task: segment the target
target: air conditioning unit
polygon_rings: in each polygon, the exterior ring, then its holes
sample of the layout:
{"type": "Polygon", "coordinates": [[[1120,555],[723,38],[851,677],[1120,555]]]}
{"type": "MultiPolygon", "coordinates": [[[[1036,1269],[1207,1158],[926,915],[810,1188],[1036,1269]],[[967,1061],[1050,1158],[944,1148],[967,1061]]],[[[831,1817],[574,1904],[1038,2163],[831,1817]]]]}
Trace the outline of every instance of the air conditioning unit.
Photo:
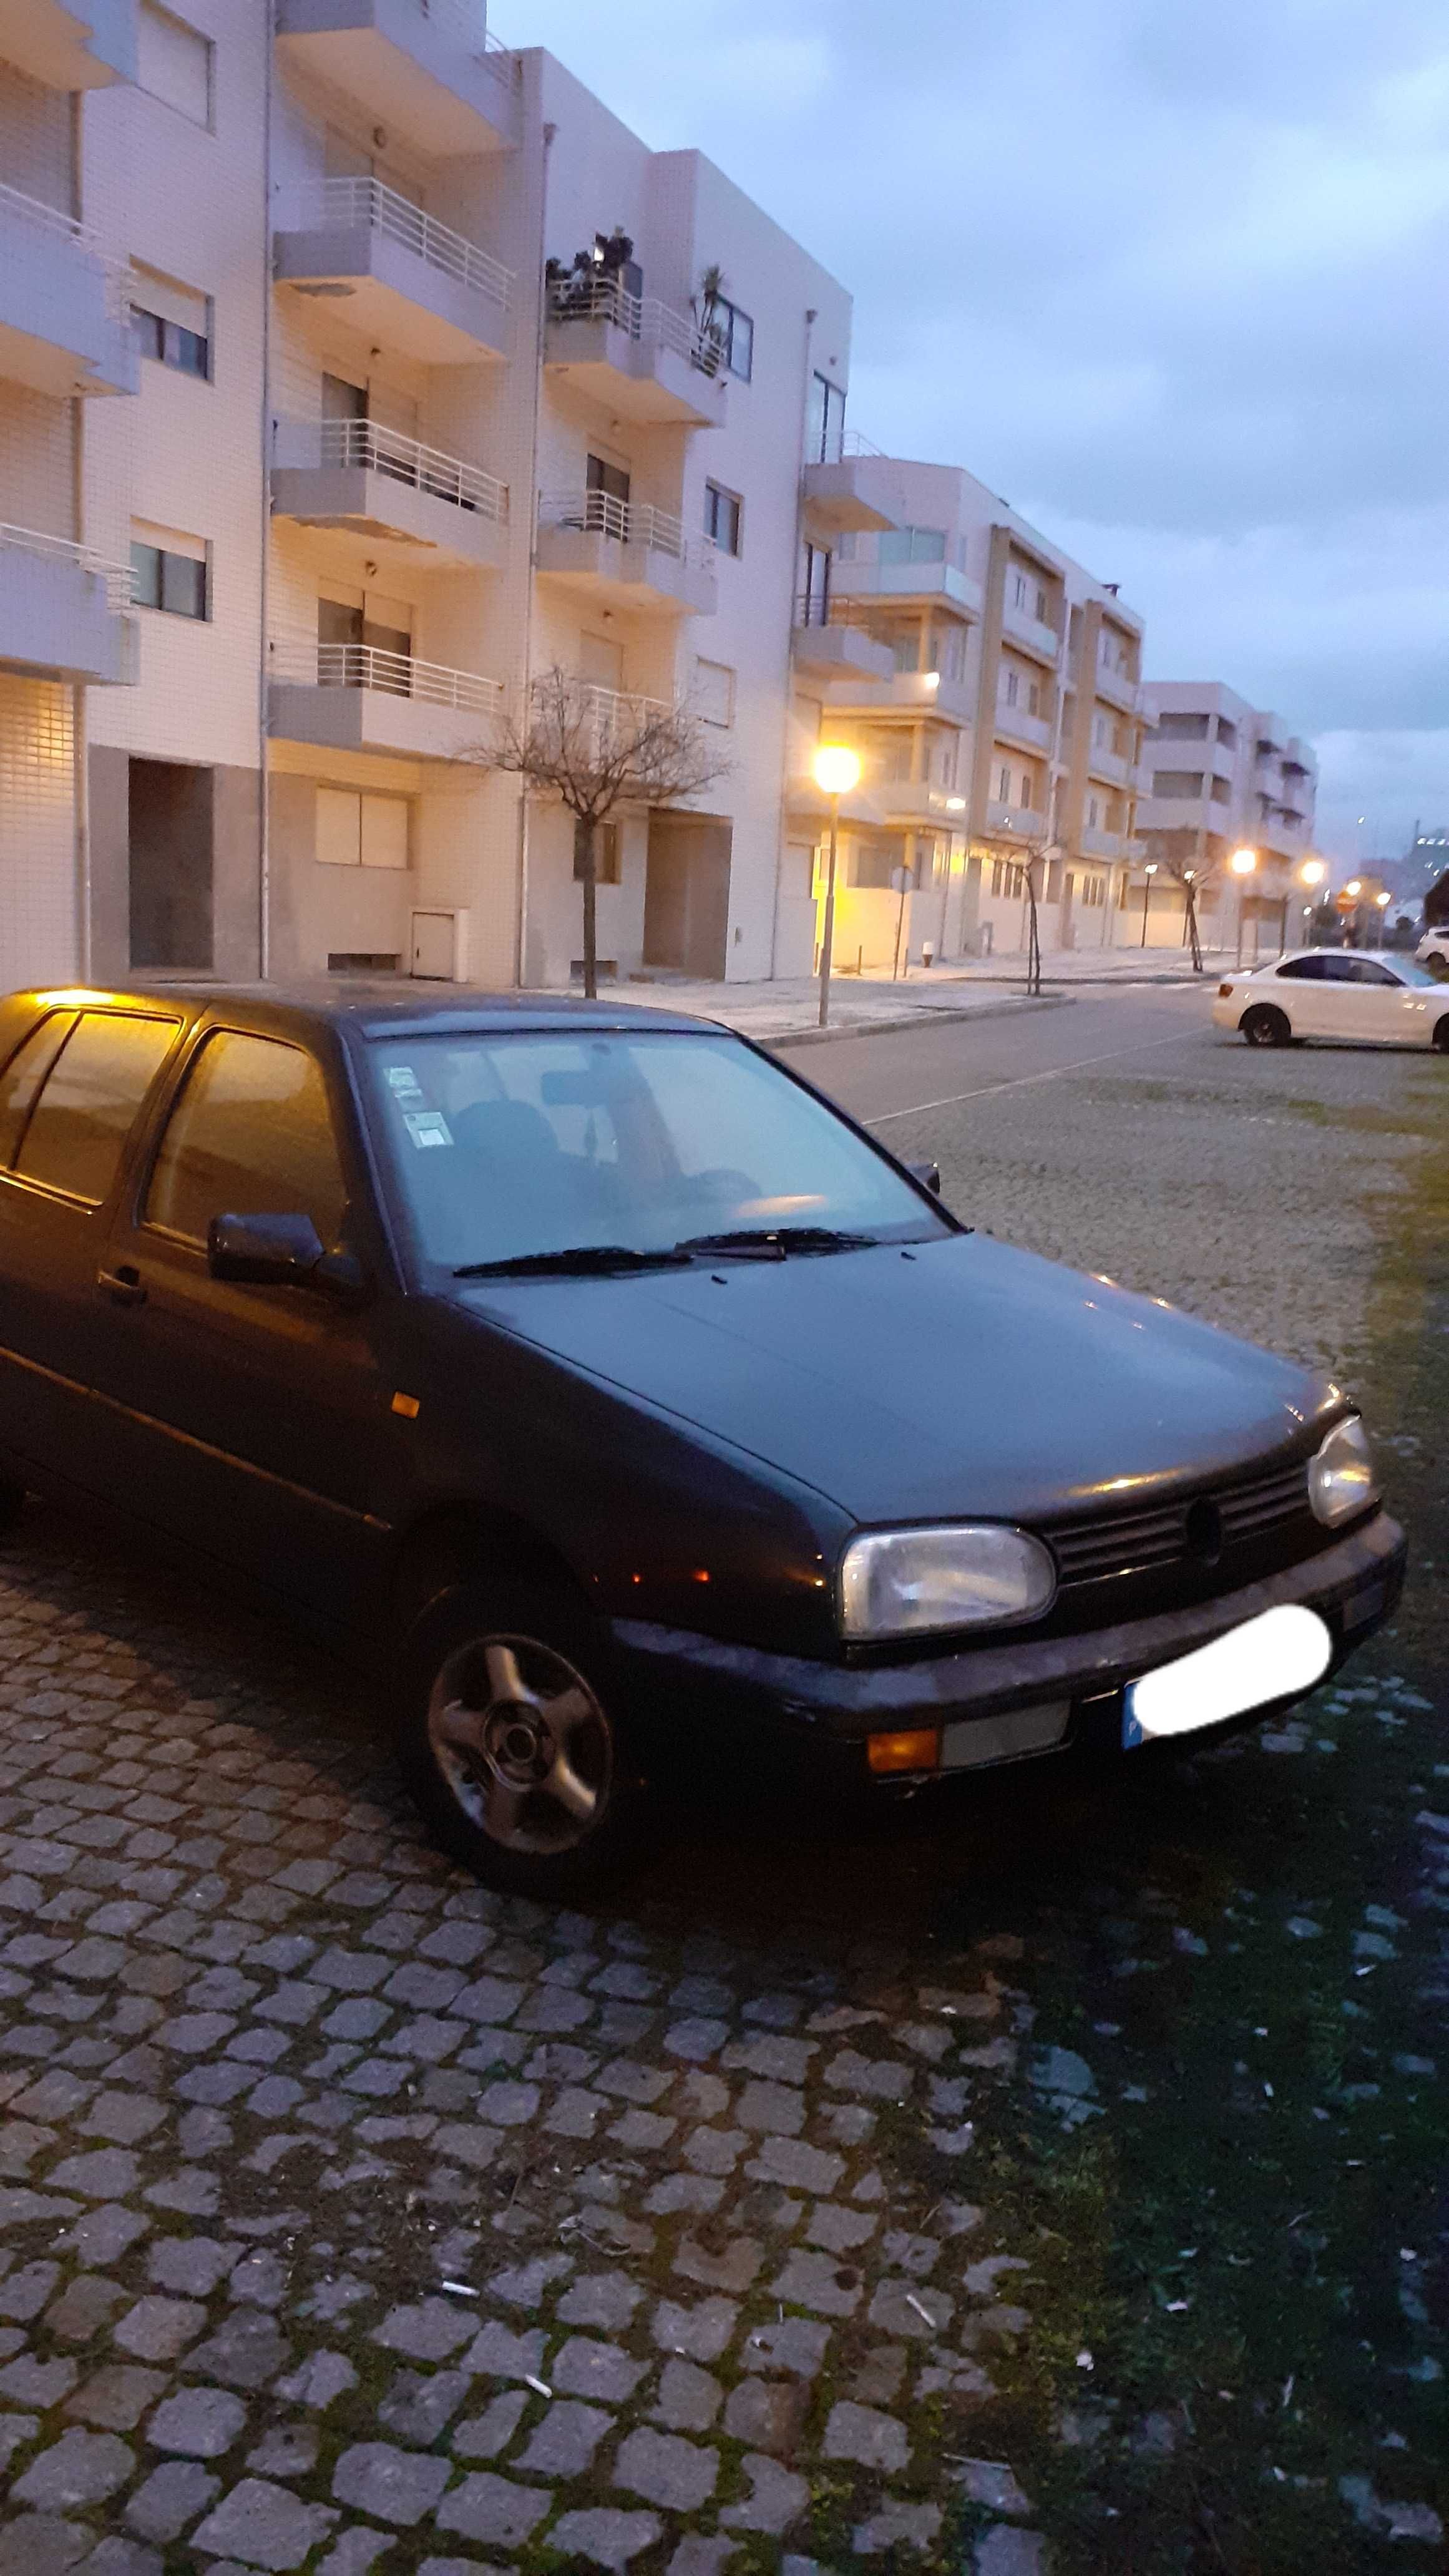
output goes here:
{"type": "Polygon", "coordinates": [[[414,909],[411,914],[409,974],[416,979],[461,983],[467,980],[470,913],[465,909],[414,909]]]}

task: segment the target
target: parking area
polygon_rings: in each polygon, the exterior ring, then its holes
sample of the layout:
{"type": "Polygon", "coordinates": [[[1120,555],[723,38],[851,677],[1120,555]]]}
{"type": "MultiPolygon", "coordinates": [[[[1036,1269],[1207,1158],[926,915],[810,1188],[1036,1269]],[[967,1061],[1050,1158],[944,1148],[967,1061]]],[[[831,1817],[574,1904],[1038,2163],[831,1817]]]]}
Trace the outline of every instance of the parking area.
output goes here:
{"type": "Polygon", "coordinates": [[[1164,990],[812,1049],[799,1063],[907,1156],[934,1156],[963,1217],[1321,1362],[1365,1394],[1416,1546],[1403,1620],[1299,1718],[1243,1745],[1068,1790],[1028,1775],[864,1826],[776,1811],[676,1818],[674,1844],[619,1901],[566,1915],[484,1893],[427,1847],[395,1784],[380,1710],[268,1620],[220,1607],[197,1583],[37,1507],[0,1554],[0,2572],[0,2576],[162,2576],[162,2572],[633,2569],[637,2574],[978,2567],[983,2575],[1440,2564],[1448,2215],[1442,2180],[1449,1959],[1449,1692],[1433,1578],[1448,1541],[1438,1425],[1449,1388],[1449,1192],[1441,1175],[1447,1064],[1338,1050],[1261,1056],[1212,1037],[1202,995],[1164,990]]]}

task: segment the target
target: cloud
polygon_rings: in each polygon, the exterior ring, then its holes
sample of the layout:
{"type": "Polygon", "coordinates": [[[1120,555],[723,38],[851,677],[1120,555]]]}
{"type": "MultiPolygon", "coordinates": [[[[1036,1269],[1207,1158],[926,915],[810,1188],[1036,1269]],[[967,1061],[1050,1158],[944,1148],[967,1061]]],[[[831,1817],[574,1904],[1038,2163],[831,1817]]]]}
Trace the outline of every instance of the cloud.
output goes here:
{"type": "Polygon", "coordinates": [[[881,444],[967,465],[1124,589],[1147,617],[1152,670],[1223,678],[1363,767],[1363,795],[1407,829],[1442,777],[1439,722],[1449,708],[1449,623],[1432,574],[1449,538],[1449,20],[1433,0],[1114,0],[922,0],[908,13],[857,0],[701,0],[687,11],[648,0],[603,17],[583,0],[531,0],[504,34],[549,45],[656,146],[698,142],[851,288],[857,300],[851,416],[881,444]]]}

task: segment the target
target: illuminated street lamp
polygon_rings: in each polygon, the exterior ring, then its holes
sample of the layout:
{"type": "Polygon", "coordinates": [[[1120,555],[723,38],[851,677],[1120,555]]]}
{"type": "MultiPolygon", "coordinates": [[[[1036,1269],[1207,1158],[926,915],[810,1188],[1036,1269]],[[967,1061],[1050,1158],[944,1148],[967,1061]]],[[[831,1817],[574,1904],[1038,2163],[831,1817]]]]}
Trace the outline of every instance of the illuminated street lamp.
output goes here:
{"type": "Polygon", "coordinates": [[[1392,895],[1387,891],[1382,891],[1374,898],[1379,915],[1379,942],[1381,949],[1384,944],[1384,935],[1386,927],[1386,912],[1392,901],[1392,895]]]}
{"type": "Polygon", "coordinates": [[[822,745],[815,754],[813,769],[815,784],[830,799],[830,818],[826,901],[820,961],[819,1026],[827,1026],[833,939],[839,806],[840,796],[851,793],[859,783],[862,763],[854,751],[841,745],[822,745]]]}
{"type": "Polygon", "coordinates": [[[1237,945],[1236,966],[1241,969],[1243,950],[1243,901],[1246,888],[1246,880],[1252,876],[1258,866],[1258,852],[1252,847],[1241,847],[1232,854],[1229,864],[1232,872],[1241,881],[1237,911],[1237,945]]]}
{"type": "Polygon", "coordinates": [[[1140,945],[1145,949],[1147,940],[1148,914],[1152,880],[1158,871],[1156,862],[1147,862],[1144,868],[1144,898],[1141,940],[1140,945]]]}

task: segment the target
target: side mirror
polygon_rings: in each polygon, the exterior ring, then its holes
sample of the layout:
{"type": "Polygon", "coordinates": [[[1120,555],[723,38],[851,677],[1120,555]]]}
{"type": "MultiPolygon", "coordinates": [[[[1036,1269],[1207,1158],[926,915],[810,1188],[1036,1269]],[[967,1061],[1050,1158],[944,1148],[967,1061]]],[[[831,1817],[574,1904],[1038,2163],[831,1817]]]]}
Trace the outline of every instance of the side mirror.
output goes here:
{"type": "Polygon", "coordinates": [[[287,1286],[309,1284],[324,1258],[324,1247],[311,1219],[303,1214],[220,1214],[211,1220],[208,1235],[208,1268],[213,1278],[244,1284],[287,1286]]]}
{"type": "Polygon", "coordinates": [[[941,1177],[938,1165],[934,1162],[913,1162],[907,1164],[906,1168],[915,1180],[934,1195],[939,1196],[941,1191],[941,1177]]]}

